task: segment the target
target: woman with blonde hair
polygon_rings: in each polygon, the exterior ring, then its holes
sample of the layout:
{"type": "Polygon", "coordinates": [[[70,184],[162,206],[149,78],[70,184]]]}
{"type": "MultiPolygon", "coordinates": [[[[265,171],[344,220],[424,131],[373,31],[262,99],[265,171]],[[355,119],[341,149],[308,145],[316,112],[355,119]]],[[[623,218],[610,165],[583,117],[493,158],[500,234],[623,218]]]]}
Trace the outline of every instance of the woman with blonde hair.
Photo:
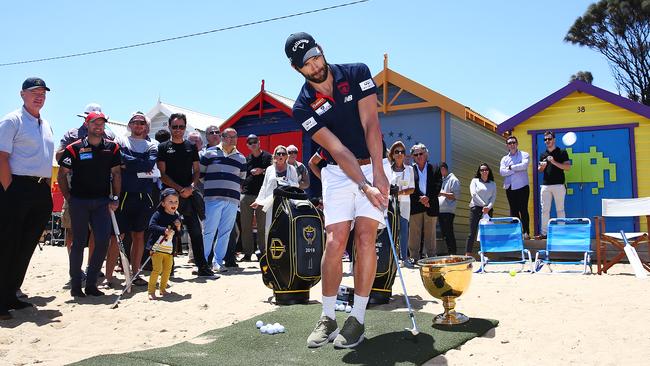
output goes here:
{"type": "Polygon", "coordinates": [[[389,148],[388,158],[391,164],[392,177],[389,177],[391,184],[398,186],[399,190],[398,197],[400,212],[400,231],[399,235],[400,241],[400,253],[403,265],[409,266],[412,264],[408,260],[409,219],[410,215],[410,196],[414,191],[415,186],[414,179],[413,167],[404,162],[406,154],[406,148],[402,141],[397,141],[389,148]]]}

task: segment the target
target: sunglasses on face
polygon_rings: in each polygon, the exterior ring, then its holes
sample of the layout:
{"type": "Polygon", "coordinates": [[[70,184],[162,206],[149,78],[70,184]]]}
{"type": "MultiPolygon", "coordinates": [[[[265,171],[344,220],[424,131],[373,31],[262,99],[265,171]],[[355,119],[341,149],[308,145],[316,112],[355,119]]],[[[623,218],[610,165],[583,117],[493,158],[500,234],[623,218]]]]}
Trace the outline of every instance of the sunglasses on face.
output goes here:
{"type": "Polygon", "coordinates": [[[208,134],[213,135],[219,135],[220,133],[220,131],[216,130],[211,130],[213,131],[209,131],[208,134]]]}
{"type": "Polygon", "coordinates": [[[395,155],[403,154],[406,152],[403,150],[394,150],[393,153],[395,155]]]}
{"type": "Polygon", "coordinates": [[[489,169],[480,169],[481,172],[489,172],[489,169]]]}
{"type": "Polygon", "coordinates": [[[171,128],[174,130],[185,130],[186,128],[186,126],[184,125],[171,125],[171,128]]]}
{"type": "Polygon", "coordinates": [[[507,145],[514,145],[518,143],[515,141],[509,141],[508,140],[507,145]]]}
{"type": "Polygon", "coordinates": [[[288,154],[293,155],[297,155],[298,153],[298,151],[291,151],[289,152],[288,153],[288,154]]]}
{"type": "Polygon", "coordinates": [[[418,157],[425,154],[421,152],[418,153],[414,153],[412,154],[414,157],[418,157]]]}
{"type": "Polygon", "coordinates": [[[287,153],[285,152],[276,152],[275,155],[278,156],[287,156],[287,153]]]}
{"type": "Polygon", "coordinates": [[[249,145],[253,145],[258,143],[258,141],[256,140],[251,140],[246,143],[249,145]]]}
{"type": "Polygon", "coordinates": [[[549,137],[548,138],[544,138],[544,141],[551,141],[555,138],[549,137]]]}

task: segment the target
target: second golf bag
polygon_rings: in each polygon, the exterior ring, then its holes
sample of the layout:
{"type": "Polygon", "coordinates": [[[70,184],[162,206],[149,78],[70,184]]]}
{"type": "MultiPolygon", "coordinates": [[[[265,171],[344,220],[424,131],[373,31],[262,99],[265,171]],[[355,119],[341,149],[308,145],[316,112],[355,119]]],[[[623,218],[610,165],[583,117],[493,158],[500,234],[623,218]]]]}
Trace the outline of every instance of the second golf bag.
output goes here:
{"type": "Polygon", "coordinates": [[[294,187],[280,186],[274,190],[274,200],[272,208],[266,214],[272,215],[270,227],[267,228],[268,238],[266,242],[266,249],[260,260],[260,266],[264,284],[273,290],[277,304],[286,305],[308,303],[310,288],[319,282],[321,277],[320,266],[325,242],[322,217],[318,209],[309,201],[306,192],[294,187]]]}
{"type": "MultiPolygon", "coordinates": [[[[391,194],[387,214],[390,227],[378,230],[375,246],[377,257],[377,266],[376,273],[369,297],[369,304],[384,304],[388,303],[392,294],[392,286],[394,282],[397,270],[398,263],[396,263],[391,252],[391,247],[389,235],[387,230],[392,230],[392,235],[395,242],[396,249],[399,253],[401,243],[399,242],[400,220],[399,205],[397,193],[399,188],[391,185],[391,194]]],[[[350,234],[349,240],[354,240],[354,229],[350,234]]],[[[353,252],[353,259],[356,254],[356,246],[353,252]]]]}

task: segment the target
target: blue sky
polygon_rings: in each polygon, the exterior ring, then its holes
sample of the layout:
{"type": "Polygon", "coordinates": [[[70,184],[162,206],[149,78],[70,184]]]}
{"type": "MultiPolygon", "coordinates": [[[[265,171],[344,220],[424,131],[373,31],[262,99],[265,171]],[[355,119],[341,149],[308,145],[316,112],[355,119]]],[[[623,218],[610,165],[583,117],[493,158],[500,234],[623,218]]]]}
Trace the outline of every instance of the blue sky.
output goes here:
{"type": "MultiPolygon", "coordinates": [[[[364,62],[375,75],[383,68],[383,53],[388,53],[390,68],[499,122],[517,113],[565,85],[571,75],[580,70],[592,71],[595,85],[616,93],[616,87],[607,62],[599,53],[563,42],[567,30],[594,0],[550,0],[539,2],[494,0],[418,1],[371,0],[357,5],[269,23],[149,46],[82,57],[13,66],[0,67],[0,114],[8,113],[21,105],[19,92],[22,81],[29,76],[42,76],[52,90],[42,113],[52,123],[57,140],[68,129],[80,125],[78,114],[88,102],[99,102],[111,119],[126,121],[134,110],[149,111],[158,100],[227,119],[259,91],[261,79],[265,79],[267,90],[292,98],[296,96],[303,80],[289,65],[282,48],[289,33],[304,31],[311,33],[323,47],[330,63],[364,62]]],[[[121,46],[236,25],[344,3],[345,0],[312,2],[278,1],[103,1],[9,2],[3,5],[3,30],[0,34],[0,64],[121,46]]]]}

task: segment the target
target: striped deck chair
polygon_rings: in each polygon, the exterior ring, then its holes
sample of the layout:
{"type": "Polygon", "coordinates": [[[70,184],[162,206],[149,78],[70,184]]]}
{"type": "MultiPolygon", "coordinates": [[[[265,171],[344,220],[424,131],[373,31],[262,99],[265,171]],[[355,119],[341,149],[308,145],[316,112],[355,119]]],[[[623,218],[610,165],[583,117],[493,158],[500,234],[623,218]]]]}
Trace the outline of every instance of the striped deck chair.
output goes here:
{"type": "Polygon", "coordinates": [[[524,248],[521,223],[519,219],[514,217],[505,217],[503,218],[491,218],[488,220],[482,220],[479,224],[480,231],[479,235],[480,241],[480,267],[477,273],[485,273],[487,264],[522,264],[520,272],[524,270],[526,263],[530,264],[532,273],[532,262],[530,250],[524,248]],[[486,255],[490,253],[514,253],[521,255],[521,259],[517,260],[503,261],[496,261],[490,260],[486,255]]]}
{"type": "Polygon", "coordinates": [[[577,265],[582,265],[583,269],[582,273],[587,275],[587,269],[592,274],[591,263],[591,258],[592,254],[591,245],[591,221],[587,218],[555,218],[548,221],[548,236],[545,250],[538,251],[535,257],[535,272],[539,272],[546,263],[549,269],[552,272],[551,264],[577,265]],[[561,261],[551,259],[552,253],[576,253],[582,256],[582,260],[575,260],[561,261]]]}

